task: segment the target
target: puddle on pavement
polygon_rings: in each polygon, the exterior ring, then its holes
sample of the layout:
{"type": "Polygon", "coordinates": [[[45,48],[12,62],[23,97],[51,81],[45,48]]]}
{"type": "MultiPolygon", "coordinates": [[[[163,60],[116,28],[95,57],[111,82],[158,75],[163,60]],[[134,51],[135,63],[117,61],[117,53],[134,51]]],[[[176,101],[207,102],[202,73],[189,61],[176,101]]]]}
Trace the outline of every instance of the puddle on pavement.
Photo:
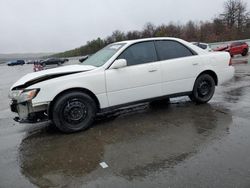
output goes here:
{"type": "Polygon", "coordinates": [[[235,88],[226,92],[225,93],[224,97],[225,101],[229,102],[230,103],[237,103],[242,97],[244,95],[245,87],[238,87],[240,88],[235,88]]]}
{"type": "Polygon", "coordinates": [[[229,127],[232,122],[232,118],[229,111],[216,106],[208,105],[196,105],[190,102],[186,102],[181,104],[173,104],[156,107],[151,107],[147,105],[139,108],[134,108],[125,113],[121,112],[121,116],[111,121],[104,121],[100,120],[89,130],[75,134],[68,135],[64,135],[54,131],[50,128],[26,137],[22,142],[19,149],[19,161],[22,174],[32,183],[40,187],[61,186],[69,185],[95,177],[99,177],[98,173],[104,173],[99,165],[100,162],[104,161],[110,166],[107,169],[109,174],[121,177],[129,181],[135,178],[141,178],[165,168],[170,168],[190,158],[215,139],[219,139],[228,134],[229,127]],[[74,182],[71,181],[74,177],[74,182]]]}

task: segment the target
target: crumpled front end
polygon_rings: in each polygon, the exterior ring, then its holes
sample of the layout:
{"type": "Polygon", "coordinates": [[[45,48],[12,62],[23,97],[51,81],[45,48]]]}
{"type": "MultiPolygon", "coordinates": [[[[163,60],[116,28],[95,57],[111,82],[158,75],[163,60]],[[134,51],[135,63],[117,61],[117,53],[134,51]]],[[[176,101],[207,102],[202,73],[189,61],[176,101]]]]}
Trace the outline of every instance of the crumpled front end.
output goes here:
{"type": "Polygon", "coordinates": [[[10,108],[12,112],[17,113],[19,117],[15,117],[14,120],[19,122],[22,123],[33,123],[40,122],[46,120],[48,120],[47,111],[49,103],[38,104],[34,105],[31,100],[38,94],[39,90],[40,89],[34,89],[32,90],[14,90],[10,91],[9,98],[11,98],[10,108]]]}
{"type": "Polygon", "coordinates": [[[11,100],[10,109],[19,115],[14,119],[20,123],[25,122],[31,123],[43,121],[48,119],[48,113],[49,105],[52,100],[60,91],[57,89],[59,85],[61,86],[65,84],[66,77],[70,77],[75,79],[75,75],[82,75],[81,73],[90,71],[96,68],[92,66],[78,65],[73,65],[69,66],[66,66],[58,68],[31,73],[26,75],[20,79],[15,83],[13,85],[10,90],[9,97],[11,100]],[[56,78],[58,82],[53,82],[56,78]]]}

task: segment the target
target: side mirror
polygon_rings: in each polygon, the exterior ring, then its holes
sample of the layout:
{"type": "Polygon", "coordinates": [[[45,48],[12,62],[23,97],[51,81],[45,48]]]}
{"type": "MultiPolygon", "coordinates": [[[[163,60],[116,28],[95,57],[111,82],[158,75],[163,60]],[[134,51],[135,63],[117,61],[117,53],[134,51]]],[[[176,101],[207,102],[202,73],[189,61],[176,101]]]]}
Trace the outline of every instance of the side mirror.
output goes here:
{"type": "Polygon", "coordinates": [[[78,60],[81,62],[81,63],[88,59],[89,57],[89,55],[85,55],[87,56],[84,56],[78,60]]]}
{"type": "Polygon", "coordinates": [[[117,59],[117,61],[116,59],[112,65],[111,65],[110,69],[117,69],[122,68],[127,66],[127,62],[126,59],[117,59]]]}

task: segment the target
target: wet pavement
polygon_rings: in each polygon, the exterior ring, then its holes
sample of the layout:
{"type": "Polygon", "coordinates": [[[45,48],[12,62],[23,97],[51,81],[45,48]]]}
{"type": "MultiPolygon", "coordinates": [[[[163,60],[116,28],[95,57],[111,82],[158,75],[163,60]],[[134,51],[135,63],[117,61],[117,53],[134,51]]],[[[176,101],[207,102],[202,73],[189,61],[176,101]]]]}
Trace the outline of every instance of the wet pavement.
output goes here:
{"type": "Polygon", "coordinates": [[[67,135],[59,133],[50,123],[20,125],[12,120],[13,116],[8,107],[9,102],[7,98],[8,90],[12,83],[25,74],[32,71],[32,65],[27,65],[14,67],[0,66],[0,90],[1,94],[0,119],[0,187],[114,187],[205,187],[250,187],[250,94],[250,63],[248,59],[239,57],[234,59],[234,65],[236,69],[236,74],[234,79],[224,85],[217,87],[214,98],[206,105],[195,105],[186,97],[171,99],[170,104],[153,105],[143,104],[119,111],[114,115],[120,115],[116,118],[99,118],[91,128],[84,132],[67,135]],[[109,167],[104,169],[99,165],[104,161],[109,167]]]}

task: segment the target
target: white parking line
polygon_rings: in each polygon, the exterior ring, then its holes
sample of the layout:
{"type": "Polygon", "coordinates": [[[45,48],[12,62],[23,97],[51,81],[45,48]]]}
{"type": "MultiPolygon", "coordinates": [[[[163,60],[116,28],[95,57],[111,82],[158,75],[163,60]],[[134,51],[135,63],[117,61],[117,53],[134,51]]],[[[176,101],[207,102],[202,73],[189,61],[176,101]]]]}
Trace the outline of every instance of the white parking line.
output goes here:
{"type": "Polygon", "coordinates": [[[104,162],[100,162],[102,163],[99,163],[101,167],[105,169],[106,168],[108,168],[108,165],[104,162]]]}

